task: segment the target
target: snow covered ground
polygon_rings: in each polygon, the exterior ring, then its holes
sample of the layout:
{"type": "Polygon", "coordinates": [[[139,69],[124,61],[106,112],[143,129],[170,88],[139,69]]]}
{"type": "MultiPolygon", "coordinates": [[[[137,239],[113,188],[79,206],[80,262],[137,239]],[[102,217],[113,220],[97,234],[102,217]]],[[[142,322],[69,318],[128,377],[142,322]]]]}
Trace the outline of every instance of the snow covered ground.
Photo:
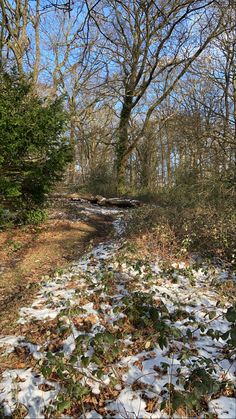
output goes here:
{"type": "MultiPolygon", "coordinates": [[[[99,418],[173,418],[191,417],[232,419],[236,418],[236,406],[235,389],[236,375],[235,350],[226,342],[229,337],[221,336],[232,330],[232,323],[225,318],[230,303],[224,301],[218,287],[213,285],[213,272],[206,267],[187,266],[183,263],[171,265],[167,268],[160,260],[139,260],[121,236],[124,230],[123,211],[100,209],[95,210],[114,214],[115,240],[96,247],[71,266],[69,270],[44,283],[31,306],[21,308],[19,324],[32,331],[36,324],[45,338],[27,340],[26,336],[1,336],[0,347],[4,348],[2,358],[20,348],[25,348],[34,361],[31,367],[4,371],[0,384],[0,400],[4,415],[31,418],[48,418],[60,414],[64,417],[99,418]],[[54,322],[54,335],[49,327],[54,322]]],[[[214,271],[214,284],[223,280],[224,273],[214,271]]],[[[231,339],[235,338],[232,331],[231,339]]]]}

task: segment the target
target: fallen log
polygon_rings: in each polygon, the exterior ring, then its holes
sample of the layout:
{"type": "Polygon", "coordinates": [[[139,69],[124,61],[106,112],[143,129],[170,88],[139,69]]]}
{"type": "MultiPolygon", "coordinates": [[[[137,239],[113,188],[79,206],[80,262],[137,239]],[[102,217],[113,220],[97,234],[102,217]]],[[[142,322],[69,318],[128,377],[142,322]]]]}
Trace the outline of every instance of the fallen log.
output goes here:
{"type": "MultiPolygon", "coordinates": [[[[141,204],[140,201],[136,200],[127,199],[123,198],[110,198],[106,199],[105,205],[110,206],[128,207],[136,207],[140,205],[141,204]]],[[[104,202],[102,202],[102,205],[104,205],[104,202]]]]}
{"type": "Polygon", "coordinates": [[[69,200],[80,202],[89,202],[93,204],[96,204],[100,206],[115,206],[125,208],[132,207],[136,207],[141,205],[141,201],[125,198],[120,198],[116,197],[112,198],[106,198],[102,196],[99,195],[95,196],[83,196],[75,194],[72,194],[68,196],[69,200]]]}

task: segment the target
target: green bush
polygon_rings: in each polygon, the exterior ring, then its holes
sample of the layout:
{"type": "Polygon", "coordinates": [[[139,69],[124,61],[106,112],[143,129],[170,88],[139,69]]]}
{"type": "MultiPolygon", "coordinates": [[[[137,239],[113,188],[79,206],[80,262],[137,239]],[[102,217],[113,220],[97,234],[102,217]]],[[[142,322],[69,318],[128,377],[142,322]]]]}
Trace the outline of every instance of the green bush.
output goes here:
{"type": "Polygon", "coordinates": [[[15,218],[15,216],[13,212],[12,212],[8,209],[1,205],[0,206],[0,226],[3,225],[11,225],[13,222],[15,218]]]}
{"type": "Polygon", "coordinates": [[[46,210],[34,209],[32,210],[26,211],[26,212],[22,214],[22,221],[26,224],[32,224],[36,225],[46,221],[48,216],[46,210]]]}
{"type": "Polygon", "coordinates": [[[38,207],[44,202],[54,183],[60,179],[67,163],[71,160],[72,154],[67,139],[62,135],[65,131],[67,116],[63,108],[63,103],[61,99],[51,100],[47,98],[42,99],[33,91],[30,82],[26,79],[19,79],[16,75],[0,73],[0,129],[1,133],[0,152],[0,196],[4,207],[19,212],[38,207]]]}

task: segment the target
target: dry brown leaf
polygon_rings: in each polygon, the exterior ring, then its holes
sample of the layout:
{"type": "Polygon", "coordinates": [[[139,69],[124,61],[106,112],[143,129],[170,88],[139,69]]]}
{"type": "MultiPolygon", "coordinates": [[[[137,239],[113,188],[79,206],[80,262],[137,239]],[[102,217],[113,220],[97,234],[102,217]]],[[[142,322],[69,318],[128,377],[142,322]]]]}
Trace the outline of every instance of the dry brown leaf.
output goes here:
{"type": "Polygon", "coordinates": [[[141,361],[139,360],[138,360],[134,362],[134,365],[142,371],[143,371],[143,365],[141,361]]]}
{"type": "Polygon", "coordinates": [[[155,412],[157,408],[157,404],[158,398],[154,397],[156,398],[150,399],[148,399],[146,403],[146,407],[145,410],[149,413],[153,413],[155,412]]]}

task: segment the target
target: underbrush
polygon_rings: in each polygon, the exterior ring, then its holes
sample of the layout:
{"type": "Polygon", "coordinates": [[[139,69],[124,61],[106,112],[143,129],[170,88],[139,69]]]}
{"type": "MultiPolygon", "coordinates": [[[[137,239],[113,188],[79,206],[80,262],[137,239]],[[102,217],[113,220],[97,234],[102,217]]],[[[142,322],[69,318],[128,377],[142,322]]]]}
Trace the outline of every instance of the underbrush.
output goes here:
{"type": "MultiPolygon", "coordinates": [[[[118,276],[110,270],[104,270],[98,274],[99,282],[95,293],[86,294],[86,299],[92,299],[99,320],[95,320],[94,314],[88,314],[84,306],[69,303],[56,319],[57,323],[54,329],[55,340],[50,342],[47,347],[46,357],[37,364],[48,384],[57,383],[59,390],[54,403],[47,407],[46,414],[49,418],[66,414],[74,417],[85,416],[90,409],[106,417],[113,417],[114,412],[109,410],[109,401],[117,398],[129,383],[129,392],[140,396],[147,406],[147,412],[154,413],[159,410],[167,417],[201,417],[204,410],[204,418],[212,419],[216,416],[208,410],[208,402],[222,396],[235,397],[235,392],[232,381],[224,375],[218,380],[219,366],[215,360],[206,358],[199,348],[195,346],[198,339],[204,339],[216,346],[220,340],[226,342],[222,352],[222,358],[232,364],[236,342],[236,307],[227,305],[227,310],[223,301],[218,301],[214,311],[207,305],[205,315],[200,320],[198,316],[199,308],[186,300],[187,306],[173,299],[174,306],[170,309],[170,300],[164,288],[155,293],[154,283],[158,287],[161,276],[165,282],[180,284],[181,278],[197,272],[193,269],[163,269],[158,277],[152,272],[150,265],[138,260],[128,244],[124,244],[114,260],[116,268],[133,273],[126,285],[126,292],[117,300],[116,289],[118,276]],[[64,345],[70,336],[74,342],[72,353],[65,354],[64,345]],[[229,324],[228,331],[222,332],[218,322],[219,318],[227,320],[229,324]],[[162,390],[157,392],[154,383],[159,380],[162,384],[162,390]],[[133,362],[132,372],[126,382],[125,375],[133,362]],[[112,306],[113,319],[107,316],[107,308],[112,306]],[[153,382],[146,381],[145,377],[154,375],[153,382]],[[103,328],[97,326],[102,320],[103,328]],[[144,276],[139,283],[140,274],[144,276]],[[132,345],[126,343],[132,339],[132,345]]],[[[87,275],[85,279],[88,289],[92,285],[87,275]]],[[[118,417],[139,417],[127,415],[121,415],[118,417]]],[[[80,288],[75,293],[80,296],[80,288]]]]}
{"type": "MultiPolygon", "coordinates": [[[[222,416],[220,407],[215,414],[217,403],[223,399],[228,410],[235,399],[234,377],[235,371],[234,365],[236,338],[236,328],[235,283],[229,290],[230,278],[222,280],[223,269],[205,264],[174,263],[170,261],[153,258],[152,254],[138,254],[138,247],[133,239],[100,245],[84,256],[68,270],[58,272],[52,281],[46,279],[30,310],[21,314],[23,329],[26,340],[34,349],[28,357],[32,356],[33,368],[18,371],[19,376],[13,371],[10,396],[4,394],[4,410],[13,399],[12,416],[17,419],[30,412],[30,401],[25,407],[22,403],[22,392],[41,394],[42,412],[45,418],[66,417],[111,417],[136,418],[140,417],[195,418],[215,419],[222,416]],[[48,320],[47,309],[54,317],[48,320]],[[33,358],[34,351],[38,361],[33,358]]],[[[159,215],[164,218],[156,234],[155,230],[160,219],[156,218],[154,227],[152,213],[157,217],[157,208],[144,207],[135,212],[130,212],[136,220],[139,214],[141,222],[145,217],[145,223],[140,226],[141,230],[147,229],[147,238],[162,234],[163,250],[168,245],[178,247],[174,228],[165,233],[163,225],[166,215],[164,209],[159,209],[159,215]]],[[[16,351],[22,357],[22,341],[16,351]]]]}
{"type": "Polygon", "coordinates": [[[203,257],[215,258],[219,261],[223,261],[231,264],[235,266],[236,262],[236,213],[235,208],[231,199],[219,200],[214,202],[208,198],[200,199],[200,195],[194,198],[190,194],[188,199],[189,205],[187,205],[187,199],[185,194],[182,196],[174,196],[173,191],[164,193],[155,195],[156,204],[151,198],[152,205],[144,205],[138,209],[132,212],[128,225],[128,234],[143,238],[145,242],[151,244],[151,248],[155,248],[163,254],[167,253],[174,256],[182,256],[196,253],[203,257]]]}
{"type": "Polygon", "coordinates": [[[22,216],[22,220],[24,224],[31,224],[36,225],[42,223],[46,221],[48,217],[46,210],[38,209],[34,209],[26,211],[25,211],[22,216]]]}
{"type": "Polygon", "coordinates": [[[36,225],[40,224],[44,222],[48,219],[48,214],[47,210],[42,208],[26,209],[21,209],[17,211],[10,210],[7,208],[1,208],[0,206],[0,228],[4,230],[13,228],[18,225],[36,225]]]}
{"type": "Polygon", "coordinates": [[[116,189],[114,173],[113,173],[111,168],[110,168],[109,164],[105,163],[101,163],[98,165],[92,170],[91,171],[86,183],[86,188],[87,192],[89,192],[93,194],[100,195],[108,197],[115,196],[116,194],[116,189]]]}

